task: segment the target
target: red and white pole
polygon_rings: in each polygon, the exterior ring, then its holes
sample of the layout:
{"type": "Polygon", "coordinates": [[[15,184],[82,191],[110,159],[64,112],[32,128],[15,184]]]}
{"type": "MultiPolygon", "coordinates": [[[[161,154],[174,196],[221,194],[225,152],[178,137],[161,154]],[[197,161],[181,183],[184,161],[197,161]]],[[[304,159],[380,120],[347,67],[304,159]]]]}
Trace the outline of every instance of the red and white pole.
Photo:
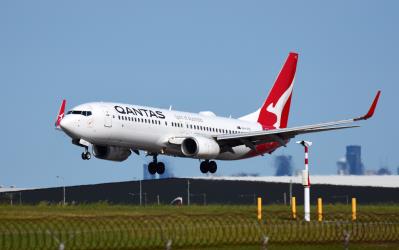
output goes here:
{"type": "Polygon", "coordinates": [[[307,175],[307,186],[311,187],[309,186],[311,185],[310,182],[309,167],[308,150],[308,149],[310,145],[305,143],[304,142],[305,158],[305,170],[306,170],[308,174],[307,175]]]}
{"type": "Polygon", "coordinates": [[[312,142],[306,141],[300,141],[296,143],[298,143],[304,146],[305,156],[305,170],[302,171],[302,183],[304,187],[304,217],[305,221],[310,221],[310,183],[309,164],[308,153],[308,149],[312,144],[312,142]]]}

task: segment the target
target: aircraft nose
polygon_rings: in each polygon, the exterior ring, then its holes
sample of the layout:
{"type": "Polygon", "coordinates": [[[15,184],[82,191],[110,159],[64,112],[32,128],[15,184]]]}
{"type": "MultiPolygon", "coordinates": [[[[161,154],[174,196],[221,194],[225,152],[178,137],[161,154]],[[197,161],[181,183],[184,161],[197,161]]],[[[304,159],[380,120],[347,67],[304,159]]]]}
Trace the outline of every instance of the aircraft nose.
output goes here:
{"type": "Polygon", "coordinates": [[[73,131],[73,119],[70,119],[72,118],[67,116],[65,117],[61,120],[60,125],[61,129],[65,132],[70,133],[73,131]]]}

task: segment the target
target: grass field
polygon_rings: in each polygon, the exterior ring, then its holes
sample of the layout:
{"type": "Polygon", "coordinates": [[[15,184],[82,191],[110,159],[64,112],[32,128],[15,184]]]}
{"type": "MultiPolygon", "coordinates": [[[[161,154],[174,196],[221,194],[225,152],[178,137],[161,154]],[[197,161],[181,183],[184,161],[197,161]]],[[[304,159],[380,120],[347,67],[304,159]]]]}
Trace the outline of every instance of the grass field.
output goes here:
{"type": "MultiPolygon", "coordinates": [[[[312,221],[309,223],[303,222],[299,217],[296,221],[291,218],[289,207],[279,205],[265,206],[263,210],[263,218],[261,222],[256,221],[256,206],[223,206],[219,205],[199,206],[148,206],[144,207],[134,206],[111,205],[104,203],[70,206],[48,205],[44,203],[36,206],[0,206],[0,249],[56,249],[61,242],[69,249],[138,249],[142,248],[153,249],[164,249],[169,240],[173,249],[259,249],[264,239],[268,237],[268,249],[338,249],[343,249],[345,233],[349,234],[350,249],[399,249],[399,205],[359,206],[357,221],[351,222],[351,207],[346,205],[324,205],[324,222],[315,222],[315,211],[312,211],[312,221]]],[[[298,207],[298,211],[302,211],[302,207],[298,207]]]]}

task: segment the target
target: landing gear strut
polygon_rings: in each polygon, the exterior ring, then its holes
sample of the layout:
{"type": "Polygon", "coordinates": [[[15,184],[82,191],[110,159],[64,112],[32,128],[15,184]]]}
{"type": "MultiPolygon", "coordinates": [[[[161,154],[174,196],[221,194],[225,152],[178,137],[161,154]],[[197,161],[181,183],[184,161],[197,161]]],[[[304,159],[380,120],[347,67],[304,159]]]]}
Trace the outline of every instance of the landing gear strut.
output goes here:
{"type": "Polygon", "coordinates": [[[214,161],[204,160],[206,161],[202,161],[200,165],[200,169],[203,174],[204,172],[204,174],[209,172],[213,174],[214,173],[217,171],[217,165],[215,161],[214,161]]]}
{"type": "Polygon", "coordinates": [[[85,151],[83,152],[82,152],[81,156],[83,160],[87,160],[91,159],[91,155],[89,151],[88,152],[88,147],[85,147],[85,151]]]}
{"type": "Polygon", "coordinates": [[[148,164],[148,169],[149,173],[153,175],[157,173],[160,175],[162,175],[165,171],[165,164],[162,162],[158,162],[157,159],[157,155],[153,155],[153,161],[148,164]]]}

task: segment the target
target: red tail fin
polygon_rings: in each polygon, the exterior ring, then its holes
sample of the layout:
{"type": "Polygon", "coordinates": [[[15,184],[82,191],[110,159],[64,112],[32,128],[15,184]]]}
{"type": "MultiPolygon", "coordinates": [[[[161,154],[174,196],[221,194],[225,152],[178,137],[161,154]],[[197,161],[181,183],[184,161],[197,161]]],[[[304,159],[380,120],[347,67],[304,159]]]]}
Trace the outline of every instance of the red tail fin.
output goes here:
{"type": "Polygon", "coordinates": [[[259,113],[258,121],[263,127],[265,129],[286,128],[287,126],[290,107],[291,100],[298,57],[298,53],[290,53],[278,76],[277,77],[273,86],[259,113]]]}
{"type": "Polygon", "coordinates": [[[60,127],[60,123],[64,116],[66,103],[66,100],[64,99],[61,104],[60,108],[55,124],[56,128],[59,128],[60,127]]]}

